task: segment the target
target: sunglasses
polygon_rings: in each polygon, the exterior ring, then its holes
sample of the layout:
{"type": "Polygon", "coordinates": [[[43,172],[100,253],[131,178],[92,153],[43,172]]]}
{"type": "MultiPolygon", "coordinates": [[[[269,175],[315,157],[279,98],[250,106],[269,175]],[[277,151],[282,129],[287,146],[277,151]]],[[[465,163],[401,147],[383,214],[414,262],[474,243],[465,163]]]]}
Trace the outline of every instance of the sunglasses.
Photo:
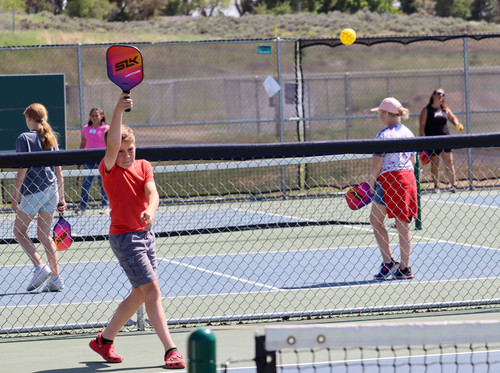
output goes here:
{"type": "Polygon", "coordinates": [[[445,97],[446,96],[445,93],[439,92],[434,92],[434,94],[436,94],[440,96],[445,97]]]}

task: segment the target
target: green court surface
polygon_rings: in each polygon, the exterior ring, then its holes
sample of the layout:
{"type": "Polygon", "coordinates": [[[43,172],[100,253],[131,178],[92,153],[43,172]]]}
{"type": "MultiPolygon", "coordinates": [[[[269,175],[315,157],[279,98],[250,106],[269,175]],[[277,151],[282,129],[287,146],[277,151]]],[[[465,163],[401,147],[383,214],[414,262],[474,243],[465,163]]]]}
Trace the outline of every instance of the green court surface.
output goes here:
{"type": "MultiPolygon", "coordinates": [[[[327,225],[246,230],[196,235],[161,237],[157,239],[160,279],[166,313],[171,321],[189,319],[192,324],[211,317],[234,321],[241,315],[251,315],[254,320],[265,320],[266,315],[275,315],[274,319],[294,312],[314,315],[334,315],[383,310],[393,312],[455,306],[470,307],[498,302],[500,250],[498,243],[500,225],[498,211],[500,201],[497,191],[462,191],[456,193],[424,194],[422,198],[423,230],[413,230],[412,266],[415,273],[415,280],[374,282],[373,275],[378,269],[380,257],[370,225],[327,225]]],[[[95,323],[109,320],[119,301],[128,294],[129,286],[106,241],[76,242],[71,248],[61,252],[61,266],[66,284],[66,290],[55,294],[26,293],[23,282],[30,274],[25,255],[17,245],[8,245],[3,251],[0,273],[4,281],[0,284],[3,322],[2,329],[15,328],[21,325],[41,325],[95,323]],[[110,280],[100,276],[94,281],[95,273],[107,273],[110,280]]],[[[264,219],[282,217],[313,221],[338,205],[339,198],[325,198],[306,201],[301,207],[290,206],[300,201],[288,201],[282,205],[276,201],[253,204],[242,202],[224,205],[225,211],[259,212],[264,219]]],[[[397,243],[397,232],[392,227],[389,231],[392,243],[397,243]]],[[[367,220],[368,208],[358,213],[367,220]]],[[[198,207],[196,214],[203,216],[204,210],[198,207]]],[[[195,215],[186,213],[190,224],[195,215]]],[[[192,212],[194,207],[189,206],[184,210],[192,212]]],[[[395,244],[395,256],[400,254],[395,244]]]]}
{"type": "MultiPolygon", "coordinates": [[[[163,353],[161,344],[153,332],[124,332],[119,334],[115,341],[117,352],[125,357],[122,364],[111,364],[106,362],[87,346],[93,335],[63,335],[59,336],[8,338],[0,340],[0,348],[2,359],[1,367],[2,372],[36,373],[56,373],[125,372],[150,373],[168,371],[162,366],[163,353]]],[[[218,372],[222,372],[221,364],[230,361],[228,372],[241,373],[255,372],[255,351],[254,338],[256,334],[262,334],[266,324],[218,326],[212,328],[216,338],[216,356],[218,372]]],[[[409,315],[393,315],[357,317],[347,317],[297,322],[282,322],[282,325],[324,323],[368,323],[379,322],[386,323],[481,320],[500,320],[500,308],[493,308],[481,310],[426,312],[409,315]]],[[[171,332],[174,340],[183,354],[187,357],[187,347],[190,334],[197,328],[172,328],[171,332]]]]}

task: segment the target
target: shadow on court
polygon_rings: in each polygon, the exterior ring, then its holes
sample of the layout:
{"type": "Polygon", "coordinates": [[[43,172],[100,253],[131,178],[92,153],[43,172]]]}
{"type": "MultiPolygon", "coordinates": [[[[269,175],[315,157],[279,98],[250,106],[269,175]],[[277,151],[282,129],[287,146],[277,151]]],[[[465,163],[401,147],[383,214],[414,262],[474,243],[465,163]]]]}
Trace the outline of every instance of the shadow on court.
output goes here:
{"type": "Polygon", "coordinates": [[[163,366],[155,365],[157,366],[131,367],[121,367],[122,364],[113,364],[94,362],[79,362],[78,364],[85,366],[71,368],[57,369],[38,370],[34,370],[33,373],[64,373],[68,372],[79,373],[102,372],[133,372],[150,371],[155,369],[159,371],[163,371],[167,372],[172,370],[166,370],[163,366]]]}

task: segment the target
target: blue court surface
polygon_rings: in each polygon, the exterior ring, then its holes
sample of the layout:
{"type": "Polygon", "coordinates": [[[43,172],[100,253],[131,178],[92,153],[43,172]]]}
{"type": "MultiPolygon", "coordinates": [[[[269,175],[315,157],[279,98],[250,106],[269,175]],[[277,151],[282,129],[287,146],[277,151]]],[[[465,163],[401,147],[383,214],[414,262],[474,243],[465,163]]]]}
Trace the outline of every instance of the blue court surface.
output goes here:
{"type": "MultiPolygon", "coordinates": [[[[218,228],[223,228],[229,226],[240,226],[260,224],[272,224],[298,222],[304,222],[307,220],[286,216],[256,211],[243,210],[230,208],[214,209],[204,209],[200,208],[195,210],[175,211],[162,211],[156,215],[154,230],[159,233],[189,230],[198,230],[218,228]]],[[[110,217],[104,214],[86,214],[82,216],[72,215],[69,212],[64,218],[71,224],[72,234],[73,237],[89,236],[98,236],[109,235],[110,217]]],[[[14,215],[9,219],[2,219],[0,222],[0,238],[5,239],[14,239],[13,231],[14,215]]],[[[36,237],[36,224],[32,223],[28,231],[30,237],[36,237]]]]}
{"type": "MultiPolygon", "coordinates": [[[[160,285],[166,297],[183,297],[195,295],[224,294],[297,289],[305,289],[362,285],[378,286],[379,282],[372,280],[373,274],[377,271],[380,259],[378,247],[366,247],[316,249],[274,252],[209,255],[173,258],[159,258],[158,263],[160,285]],[[177,287],[169,286],[174,278],[177,287]],[[356,271],[346,270],[356,267],[356,271]]],[[[13,306],[110,301],[122,299],[129,294],[130,284],[116,261],[94,261],[74,263],[60,263],[61,270],[64,275],[67,290],[57,293],[26,293],[25,280],[31,276],[32,265],[0,267],[0,275],[3,280],[0,284],[0,306],[13,306]],[[76,294],[70,289],[80,289],[76,294]]],[[[413,247],[413,266],[417,282],[488,278],[498,278],[497,264],[500,260],[500,249],[445,242],[416,243],[413,247]],[[441,263],[449,270],[440,271],[441,263]]],[[[395,246],[395,253],[400,250],[395,246]]]]}

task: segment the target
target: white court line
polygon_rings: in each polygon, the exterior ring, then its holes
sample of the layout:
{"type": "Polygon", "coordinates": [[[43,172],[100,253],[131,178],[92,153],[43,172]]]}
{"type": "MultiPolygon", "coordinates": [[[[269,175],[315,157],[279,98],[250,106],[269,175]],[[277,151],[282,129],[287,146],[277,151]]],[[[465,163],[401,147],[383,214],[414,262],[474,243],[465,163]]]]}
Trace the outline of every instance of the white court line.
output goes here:
{"type": "Polygon", "coordinates": [[[200,267],[182,263],[178,261],[167,259],[162,258],[161,261],[165,261],[181,266],[199,271],[203,273],[209,273],[209,274],[230,279],[247,284],[259,286],[273,290],[279,290],[279,288],[256,282],[234,276],[232,276],[219,272],[200,267]]]}
{"type": "MultiPolygon", "coordinates": [[[[431,242],[442,243],[446,243],[454,245],[468,246],[474,248],[484,249],[491,250],[500,251],[500,248],[496,247],[491,247],[476,245],[468,243],[464,243],[460,242],[443,240],[434,238],[431,238],[423,236],[413,235],[412,233],[412,242],[414,238],[415,239],[419,239],[424,240],[431,242]]],[[[352,226],[352,228],[359,230],[368,231],[372,231],[372,229],[352,226]]],[[[392,236],[396,236],[399,234],[388,231],[388,234],[392,236]]],[[[411,245],[414,245],[413,241],[411,245]]]]}
{"type": "MultiPolygon", "coordinates": [[[[262,211],[256,210],[249,210],[238,208],[232,208],[232,210],[237,211],[249,212],[251,213],[275,217],[282,217],[284,218],[307,222],[314,222],[317,220],[311,219],[301,218],[293,216],[283,215],[275,213],[270,213],[262,211]]],[[[294,222],[296,221],[292,221],[292,223],[294,222]]]]}
{"type": "Polygon", "coordinates": [[[423,197],[422,200],[429,202],[433,202],[440,203],[456,205],[463,205],[477,207],[485,208],[498,209],[500,208],[500,206],[496,206],[484,204],[470,203],[469,202],[454,200],[456,201],[444,200],[437,198],[439,199],[434,199],[431,197],[423,197]]]}

